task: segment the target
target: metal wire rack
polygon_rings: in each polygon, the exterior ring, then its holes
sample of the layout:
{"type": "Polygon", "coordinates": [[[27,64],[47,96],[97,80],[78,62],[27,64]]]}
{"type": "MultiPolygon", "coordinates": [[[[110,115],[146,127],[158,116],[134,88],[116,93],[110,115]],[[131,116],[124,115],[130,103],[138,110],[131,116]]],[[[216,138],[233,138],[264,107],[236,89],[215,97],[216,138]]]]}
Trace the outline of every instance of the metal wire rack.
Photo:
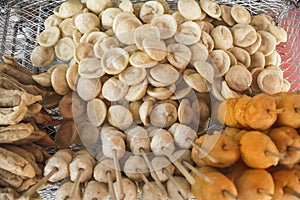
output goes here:
{"type": "MultiPolygon", "coordinates": [[[[14,56],[20,64],[34,73],[39,73],[40,69],[32,66],[30,59],[31,52],[37,44],[36,36],[44,29],[43,22],[48,16],[52,14],[53,9],[61,4],[65,0],[0,0],[0,56],[5,55],[14,56]]],[[[272,17],[276,23],[284,28],[288,34],[288,42],[279,46],[277,50],[280,54],[282,58],[282,62],[281,67],[284,71],[284,76],[291,84],[291,90],[300,90],[300,9],[298,8],[300,1],[298,0],[215,0],[221,4],[225,4],[229,5],[238,4],[245,6],[249,10],[251,14],[255,14],[266,13],[272,17]]],[[[55,192],[61,183],[58,183],[40,192],[42,199],[55,199],[55,192]]],[[[167,0],[171,8],[175,9],[178,0],[167,0]]],[[[49,130],[50,134],[54,134],[55,130],[50,127],[49,130]]],[[[141,2],[147,0],[133,0],[133,2],[141,2]]]]}

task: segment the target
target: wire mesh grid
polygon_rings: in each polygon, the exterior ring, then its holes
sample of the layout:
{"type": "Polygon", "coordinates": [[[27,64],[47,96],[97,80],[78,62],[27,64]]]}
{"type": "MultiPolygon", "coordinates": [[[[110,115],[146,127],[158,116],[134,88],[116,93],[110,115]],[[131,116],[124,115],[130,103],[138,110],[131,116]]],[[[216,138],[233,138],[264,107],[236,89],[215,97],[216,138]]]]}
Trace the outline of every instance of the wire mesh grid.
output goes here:
{"type": "MultiPolygon", "coordinates": [[[[34,73],[39,73],[40,69],[32,66],[30,59],[31,52],[37,44],[36,36],[44,29],[43,24],[44,20],[53,13],[53,9],[61,4],[64,0],[6,0],[0,0],[0,56],[5,55],[14,56],[20,64],[34,73]]],[[[300,0],[217,0],[218,3],[230,5],[239,4],[245,6],[249,10],[252,15],[255,14],[266,13],[272,17],[278,25],[282,26],[288,33],[288,42],[277,47],[277,49],[282,58],[282,64],[281,66],[284,71],[284,76],[290,81],[292,90],[300,90],[300,9],[296,7],[300,0]]],[[[42,199],[55,199],[55,192],[62,182],[50,186],[40,192],[42,199]]],[[[56,128],[54,127],[44,127],[52,137],[55,134],[56,128]]],[[[167,0],[167,1],[172,9],[176,9],[177,1],[179,0],[167,0]]],[[[147,0],[134,0],[131,2],[142,2],[147,0]]],[[[75,144],[72,148],[76,149],[79,147],[75,144]]],[[[53,113],[57,114],[57,111],[50,111],[53,113]]]]}
{"type": "Polygon", "coordinates": [[[31,63],[30,58],[30,54],[33,49],[37,44],[36,36],[44,29],[43,22],[48,16],[52,14],[53,9],[59,5],[63,0],[47,1],[24,0],[22,1],[9,1],[6,5],[1,8],[0,23],[0,35],[1,39],[0,48],[0,55],[6,55],[13,56],[25,67],[34,73],[38,73],[39,68],[34,68],[31,63]]]}

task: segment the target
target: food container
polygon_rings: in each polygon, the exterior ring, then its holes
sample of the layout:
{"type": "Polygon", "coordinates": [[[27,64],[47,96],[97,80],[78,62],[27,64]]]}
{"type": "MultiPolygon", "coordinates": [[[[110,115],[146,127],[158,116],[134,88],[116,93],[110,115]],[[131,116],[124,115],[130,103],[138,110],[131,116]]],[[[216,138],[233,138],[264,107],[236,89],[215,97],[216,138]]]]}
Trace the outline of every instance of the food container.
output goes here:
{"type": "MultiPolygon", "coordinates": [[[[64,0],[0,0],[0,56],[6,55],[15,57],[20,64],[34,73],[39,73],[41,69],[32,66],[30,59],[31,50],[37,45],[37,36],[44,29],[43,22],[48,16],[52,14],[53,9],[61,4],[64,0]]],[[[269,15],[275,20],[276,24],[284,28],[288,34],[288,42],[278,46],[277,49],[282,58],[282,62],[281,66],[284,72],[284,76],[291,84],[291,91],[300,90],[300,7],[300,1],[294,0],[216,0],[218,3],[230,5],[239,4],[245,6],[249,10],[251,14],[256,14],[265,13],[269,15]]],[[[43,199],[55,199],[55,190],[59,187],[59,183],[42,190],[40,193],[43,199]]],[[[167,0],[171,8],[176,8],[177,1],[167,0]]],[[[55,133],[55,128],[47,127],[49,130],[50,135],[55,133]]],[[[132,0],[135,2],[142,2],[140,1],[132,0]]]]}

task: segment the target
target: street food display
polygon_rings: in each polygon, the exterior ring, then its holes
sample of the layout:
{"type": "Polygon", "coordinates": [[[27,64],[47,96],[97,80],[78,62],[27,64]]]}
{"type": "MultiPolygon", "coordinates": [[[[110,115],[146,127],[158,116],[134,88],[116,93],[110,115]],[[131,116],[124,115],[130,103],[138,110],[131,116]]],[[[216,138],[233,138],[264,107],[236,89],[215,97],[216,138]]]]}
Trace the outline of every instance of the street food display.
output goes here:
{"type": "Polygon", "coordinates": [[[287,41],[287,33],[283,28],[276,26],[272,18],[265,14],[251,16],[247,8],[240,5],[222,5],[210,0],[178,0],[176,11],[171,9],[166,0],[153,0],[134,4],[129,0],[116,1],[110,0],[68,0],[53,10],[53,14],[45,19],[43,28],[37,39],[37,44],[30,57],[33,66],[41,70],[39,74],[33,74],[18,64],[13,58],[4,56],[0,68],[0,199],[40,199],[38,191],[45,189],[48,184],[57,184],[56,199],[95,200],[137,200],[140,192],[142,199],[150,199],[247,200],[295,200],[300,198],[300,92],[289,92],[290,84],[283,77],[280,54],[276,51],[276,45],[287,41]],[[210,124],[217,122],[224,127],[205,134],[210,124]],[[55,135],[50,136],[44,128],[50,126],[55,127],[55,135]],[[50,154],[46,152],[53,147],[57,148],[50,154]],[[58,111],[58,116],[53,116],[52,110],[58,111]],[[74,144],[82,146],[74,149],[74,144]]]}

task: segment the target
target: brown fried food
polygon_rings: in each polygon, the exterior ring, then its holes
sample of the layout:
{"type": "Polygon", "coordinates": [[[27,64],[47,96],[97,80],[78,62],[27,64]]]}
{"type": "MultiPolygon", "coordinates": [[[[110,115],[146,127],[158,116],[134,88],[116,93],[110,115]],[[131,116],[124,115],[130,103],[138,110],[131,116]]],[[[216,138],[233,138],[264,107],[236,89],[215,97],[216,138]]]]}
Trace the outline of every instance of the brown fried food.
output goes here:
{"type": "Polygon", "coordinates": [[[40,112],[42,108],[42,105],[37,103],[30,105],[26,108],[28,108],[28,110],[24,118],[25,118],[25,119],[33,116],[40,112]]]}
{"type": "Polygon", "coordinates": [[[226,193],[230,193],[234,196],[238,196],[237,190],[233,182],[224,175],[216,170],[212,168],[208,167],[200,167],[202,168],[198,168],[198,170],[207,176],[211,181],[212,182],[207,182],[202,179],[199,176],[193,175],[194,179],[195,177],[195,182],[192,186],[192,192],[195,197],[199,200],[213,200],[211,199],[218,200],[226,200],[231,199],[226,196],[226,193]]]}
{"type": "Polygon", "coordinates": [[[61,120],[54,120],[51,115],[46,112],[48,111],[43,110],[33,115],[29,118],[25,118],[27,119],[25,121],[34,123],[39,124],[41,124],[45,126],[53,126],[61,124],[61,120]]]}
{"type": "Polygon", "coordinates": [[[1,168],[10,172],[17,175],[30,178],[36,177],[34,176],[36,175],[35,171],[33,167],[26,159],[19,155],[15,153],[4,148],[0,147],[0,160],[1,158],[0,167],[1,168]]]}
{"type": "Polygon", "coordinates": [[[246,124],[253,129],[257,130],[261,130],[261,131],[269,129],[275,122],[277,119],[277,114],[273,112],[276,108],[276,104],[274,99],[270,96],[265,94],[259,94],[255,96],[249,101],[245,110],[244,117],[246,121],[246,124]]]}
{"type": "Polygon", "coordinates": [[[299,194],[300,192],[300,173],[299,169],[295,168],[293,169],[285,169],[277,171],[272,174],[274,182],[275,182],[275,190],[274,195],[272,200],[298,200],[299,198],[292,194],[289,190],[291,190],[299,194]]]}
{"type": "MultiPolygon", "coordinates": [[[[46,133],[42,131],[40,132],[43,132],[43,135],[39,140],[35,141],[35,143],[43,147],[48,147],[50,148],[57,147],[57,145],[53,139],[46,133]]],[[[44,153],[45,158],[48,156],[45,156],[45,152],[44,153]]],[[[47,155],[48,155],[50,154],[46,154],[47,155]]]]}
{"type": "Polygon", "coordinates": [[[35,81],[38,84],[43,87],[51,87],[51,73],[45,72],[43,73],[41,73],[36,75],[32,75],[32,77],[35,81]]]}
{"type": "Polygon", "coordinates": [[[30,123],[34,128],[34,129],[33,133],[29,136],[23,139],[17,140],[19,141],[14,142],[14,144],[26,144],[30,143],[35,142],[40,145],[42,146],[49,147],[54,147],[56,146],[54,142],[46,132],[38,127],[35,123],[30,123]]]}
{"type": "Polygon", "coordinates": [[[29,137],[33,132],[34,131],[34,127],[31,124],[27,123],[20,123],[13,125],[0,127],[0,143],[12,143],[19,140],[29,137]]]}
{"type": "Polygon", "coordinates": [[[25,91],[24,89],[17,85],[6,77],[7,75],[4,74],[0,72],[0,87],[4,89],[11,90],[16,90],[25,91]]]}
{"type": "MultiPolygon", "coordinates": [[[[24,199],[15,189],[8,187],[4,187],[6,188],[0,188],[0,199],[7,200],[14,200],[19,199],[17,200],[22,200],[24,199]]],[[[27,200],[41,200],[41,197],[40,196],[37,192],[33,194],[30,198],[31,199],[25,199],[27,200]]]]}
{"type": "Polygon", "coordinates": [[[28,143],[30,144],[17,145],[21,148],[33,154],[35,158],[36,162],[41,163],[45,161],[44,148],[40,146],[33,143],[28,143]]]}
{"type": "MultiPolygon", "coordinates": [[[[20,104],[20,100],[19,102],[18,99],[13,99],[16,97],[20,97],[22,101],[23,100],[24,100],[27,106],[42,100],[42,96],[38,95],[33,95],[23,90],[17,90],[0,88],[0,96],[3,98],[8,99],[4,101],[12,102],[8,104],[13,104],[11,105],[16,106],[20,104]]],[[[1,100],[1,102],[0,104],[4,104],[1,100]]],[[[4,106],[2,107],[6,107],[8,106],[4,106]]]]}
{"type": "Polygon", "coordinates": [[[296,164],[300,162],[300,151],[295,149],[300,149],[300,136],[294,128],[288,127],[280,127],[272,129],[269,133],[268,132],[269,137],[273,140],[277,147],[280,153],[286,154],[286,158],[280,160],[280,164],[284,165],[291,168],[292,167],[296,164]]]}
{"type": "Polygon", "coordinates": [[[4,62],[12,67],[17,70],[21,72],[30,76],[33,74],[30,71],[19,64],[14,57],[4,55],[3,57],[2,55],[2,58],[4,62]]]}
{"type": "Polygon", "coordinates": [[[217,110],[217,118],[219,122],[227,126],[232,127],[241,128],[241,126],[235,118],[234,115],[234,108],[239,99],[237,98],[231,98],[233,99],[228,99],[220,103],[217,110]]]}
{"type": "Polygon", "coordinates": [[[59,103],[60,99],[61,101],[62,96],[59,95],[55,92],[49,92],[45,97],[43,100],[42,104],[44,108],[49,109],[53,109],[57,107],[59,103]]]}
{"type": "Polygon", "coordinates": [[[21,100],[20,104],[19,105],[12,108],[0,108],[0,125],[11,125],[19,123],[24,117],[25,116],[28,109],[26,106],[25,101],[21,100]]]}
{"type": "Polygon", "coordinates": [[[240,141],[240,147],[241,157],[243,160],[249,167],[261,169],[265,169],[277,165],[279,161],[279,157],[268,155],[268,152],[276,153],[280,153],[279,152],[276,146],[270,137],[269,137],[265,134],[258,131],[250,131],[245,133],[242,137],[240,141]]]}
{"type": "Polygon", "coordinates": [[[21,139],[17,141],[14,142],[14,144],[26,144],[40,140],[43,136],[44,138],[45,133],[44,131],[38,130],[34,130],[32,134],[29,136],[23,139],[21,139]]]}
{"type": "Polygon", "coordinates": [[[3,144],[5,145],[1,145],[1,147],[5,148],[5,149],[15,153],[21,156],[28,161],[33,168],[34,168],[35,172],[36,175],[40,175],[42,174],[42,170],[40,169],[36,163],[36,162],[35,158],[33,154],[19,147],[13,145],[9,145],[3,144]]]}
{"type": "Polygon", "coordinates": [[[75,125],[73,121],[65,121],[61,126],[57,132],[55,136],[55,141],[58,147],[64,148],[68,147],[75,142],[76,139],[78,135],[75,125]]]}
{"type": "Polygon", "coordinates": [[[24,180],[23,184],[18,188],[15,190],[18,192],[22,192],[28,189],[32,186],[37,183],[38,179],[39,178],[35,177],[33,178],[32,178],[24,180]]]}
{"type": "Polygon", "coordinates": [[[242,130],[234,128],[228,127],[230,128],[228,128],[224,130],[223,131],[222,133],[227,135],[234,139],[235,141],[240,142],[240,140],[245,133],[247,133],[247,130],[242,130]]]}
{"type": "Polygon", "coordinates": [[[13,107],[19,105],[21,100],[21,97],[18,95],[2,96],[1,94],[0,99],[0,107],[13,107]]]}
{"type": "MultiPolygon", "coordinates": [[[[34,85],[35,83],[35,82],[29,74],[22,72],[18,69],[17,69],[11,65],[10,64],[6,64],[0,63],[0,72],[2,72],[9,75],[13,77],[21,83],[23,84],[30,85],[34,85]]],[[[22,68],[21,66],[20,68],[22,68]]]]}
{"type": "Polygon", "coordinates": [[[288,126],[298,129],[296,128],[300,128],[300,94],[294,94],[292,95],[284,95],[284,97],[277,100],[279,101],[275,102],[277,103],[277,108],[279,109],[283,108],[284,110],[282,113],[278,114],[278,117],[277,124],[283,126],[288,126]]]}
{"type": "Polygon", "coordinates": [[[33,154],[17,146],[9,144],[1,144],[1,147],[6,149],[7,150],[14,152],[14,153],[18,154],[24,158],[24,159],[34,161],[35,163],[35,158],[33,154]]]}
{"type": "Polygon", "coordinates": [[[225,168],[222,170],[220,171],[225,175],[229,178],[229,179],[233,181],[233,182],[238,179],[245,170],[250,169],[241,159],[236,162],[236,163],[231,166],[227,168],[225,168]]]}
{"type": "Polygon", "coordinates": [[[239,98],[234,107],[233,114],[234,112],[234,117],[242,127],[248,127],[247,120],[246,122],[245,115],[245,111],[247,107],[247,104],[250,102],[251,98],[251,97],[244,95],[243,96],[239,98]]]}
{"type": "Polygon", "coordinates": [[[62,116],[66,119],[71,119],[73,118],[72,107],[72,100],[73,92],[71,92],[69,93],[64,96],[63,97],[60,101],[59,104],[59,109],[62,116]]]}
{"type": "Polygon", "coordinates": [[[16,188],[20,187],[23,183],[23,181],[22,177],[12,173],[8,171],[1,168],[0,169],[0,185],[5,187],[10,186],[16,188]]]}
{"type": "Polygon", "coordinates": [[[238,192],[238,198],[241,200],[271,200],[274,192],[274,182],[270,173],[269,174],[266,170],[260,169],[246,169],[235,182],[238,192]]]}
{"type": "MultiPolygon", "coordinates": [[[[214,167],[223,168],[228,167],[235,163],[240,157],[240,151],[238,146],[238,142],[233,139],[227,135],[221,133],[216,143],[209,152],[209,155],[214,158],[217,162],[212,162],[209,158],[205,157],[201,158],[201,153],[197,151],[194,147],[192,150],[192,158],[197,165],[199,166],[206,165],[214,167]]],[[[200,148],[205,141],[207,136],[207,135],[200,136],[200,137],[194,141],[200,148]]]]}
{"type": "Polygon", "coordinates": [[[28,85],[20,83],[20,82],[11,76],[7,74],[0,72],[0,84],[2,88],[7,89],[13,89],[18,90],[25,91],[29,93],[34,95],[38,95],[45,96],[47,92],[46,91],[41,89],[35,85],[28,85]]]}

